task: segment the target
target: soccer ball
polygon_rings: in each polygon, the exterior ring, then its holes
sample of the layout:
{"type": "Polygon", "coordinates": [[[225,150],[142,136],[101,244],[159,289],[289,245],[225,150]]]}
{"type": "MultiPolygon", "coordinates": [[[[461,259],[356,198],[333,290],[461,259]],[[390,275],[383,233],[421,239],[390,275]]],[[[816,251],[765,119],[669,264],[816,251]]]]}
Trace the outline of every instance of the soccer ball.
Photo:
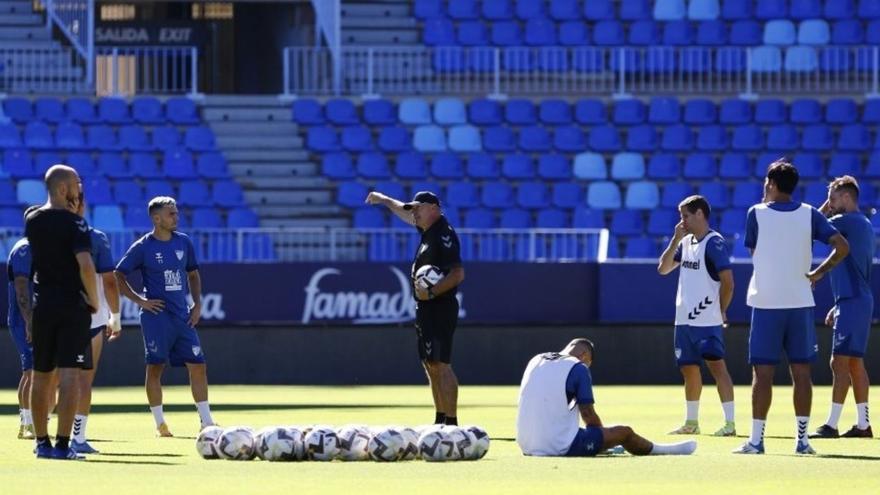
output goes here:
{"type": "Polygon", "coordinates": [[[419,449],[421,458],[429,462],[441,462],[451,460],[453,455],[453,444],[449,436],[447,431],[442,428],[429,428],[419,437],[419,449]]]}
{"type": "Polygon", "coordinates": [[[201,457],[205,459],[218,459],[217,440],[223,432],[223,429],[217,426],[212,425],[204,428],[198,435],[196,443],[196,448],[201,457]]]}
{"type": "Polygon", "coordinates": [[[431,265],[424,265],[417,270],[415,276],[415,284],[416,286],[426,290],[434,286],[443,276],[442,272],[440,271],[438,267],[431,265]]]}
{"type": "Polygon", "coordinates": [[[457,427],[446,428],[448,438],[452,445],[452,452],[449,460],[468,460],[473,454],[473,445],[476,439],[471,433],[464,429],[457,427]]]}
{"type": "Polygon", "coordinates": [[[297,460],[297,453],[302,451],[302,440],[301,433],[297,430],[293,430],[282,427],[270,427],[260,431],[256,438],[256,453],[261,459],[271,461],[292,461],[297,460]]]}
{"type": "Polygon", "coordinates": [[[404,438],[398,430],[389,428],[375,433],[369,442],[368,449],[370,458],[377,461],[392,462],[399,460],[403,452],[405,444],[404,438]]]}
{"type": "Polygon", "coordinates": [[[404,440],[404,447],[400,459],[405,461],[414,460],[419,457],[419,435],[414,429],[406,427],[399,430],[404,440]]]}
{"type": "Polygon", "coordinates": [[[232,460],[252,460],[255,456],[255,441],[253,433],[251,429],[247,427],[232,427],[223,431],[217,441],[217,447],[218,453],[221,458],[232,460]]]}
{"type": "Polygon", "coordinates": [[[346,461],[363,461],[369,459],[369,455],[368,448],[371,436],[368,430],[354,426],[348,426],[340,429],[337,433],[339,448],[339,459],[346,461]]]}
{"type": "Polygon", "coordinates": [[[482,459],[488,451],[490,446],[490,438],[488,434],[485,430],[477,426],[471,425],[462,427],[473,436],[473,445],[471,451],[470,450],[471,455],[467,460],[475,460],[482,459]]]}
{"type": "Polygon", "coordinates": [[[338,438],[334,429],[329,427],[315,427],[309,431],[305,438],[305,449],[308,457],[313,460],[322,461],[332,461],[340,453],[338,438]]]}
{"type": "Polygon", "coordinates": [[[294,460],[300,461],[306,459],[305,446],[305,440],[306,430],[299,426],[286,426],[285,429],[289,431],[289,433],[297,439],[294,454],[294,460]]]}

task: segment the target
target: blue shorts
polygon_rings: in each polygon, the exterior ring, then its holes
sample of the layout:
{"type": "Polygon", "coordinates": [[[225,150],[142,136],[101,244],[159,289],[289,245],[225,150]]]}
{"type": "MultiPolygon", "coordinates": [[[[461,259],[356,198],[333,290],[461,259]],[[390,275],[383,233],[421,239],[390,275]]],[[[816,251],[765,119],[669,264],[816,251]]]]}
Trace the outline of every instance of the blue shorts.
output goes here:
{"type": "Polygon", "coordinates": [[[725,350],[723,339],[722,326],[699,327],[687,325],[675,325],[674,341],[676,361],[678,366],[693,365],[699,365],[703,359],[712,360],[724,359],[725,355],[725,350]]]}
{"type": "Polygon", "coordinates": [[[866,352],[873,314],[873,297],[860,297],[841,300],[837,302],[834,313],[833,350],[831,353],[862,358],[866,352]]]}
{"type": "Polygon", "coordinates": [[[188,363],[197,364],[205,363],[205,359],[197,332],[182,318],[164,310],[158,314],[147,312],[141,312],[141,324],[143,332],[145,353],[145,360],[147,364],[164,364],[169,361],[172,366],[183,366],[188,363]]]}
{"type": "Polygon", "coordinates": [[[566,455],[570,457],[592,457],[603,451],[603,447],[604,437],[602,428],[598,427],[590,426],[586,428],[580,428],[566,455]]]}
{"type": "Polygon", "coordinates": [[[90,338],[94,339],[93,338],[99,335],[106,329],[106,325],[102,326],[100,326],[90,329],[90,338]]]}
{"type": "Polygon", "coordinates": [[[789,363],[811,363],[816,360],[818,350],[816,336],[814,314],[813,307],[787,309],[767,309],[753,308],[749,341],[749,364],[754,365],[777,365],[780,361],[784,350],[789,363]]]}
{"type": "Polygon", "coordinates": [[[20,357],[21,369],[23,371],[27,371],[33,369],[34,365],[33,354],[33,346],[27,342],[25,328],[24,326],[16,325],[10,325],[9,328],[10,333],[17,351],[20,357]]]}

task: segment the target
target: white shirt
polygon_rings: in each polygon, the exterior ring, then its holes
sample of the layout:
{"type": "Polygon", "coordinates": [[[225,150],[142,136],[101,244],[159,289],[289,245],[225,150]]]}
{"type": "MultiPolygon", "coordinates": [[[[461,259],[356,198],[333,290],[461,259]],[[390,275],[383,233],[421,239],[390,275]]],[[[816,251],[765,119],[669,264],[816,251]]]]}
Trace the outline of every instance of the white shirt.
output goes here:
{"type": "Polygon", "coordinates": [[[709,240],[715,237],[721,237],[718,233],[711,231],[697,243],[692,233],[684,237],[680,243],[681,260],[680,260],[678,288],[676,298],[676,309],[675,324],[700,327],[719,326],[723,324],[719,295],[720,283],[712,278],[706,266],[706,249],[709,244],[709,240]]]}
{"type": "Polygon", "coordinates": [[[576,357],[554,354],[541,354],[533,357],[528,364],[522,379],[519,398],[517,421],[517,442],[524,455],[547,456],[562,456],[567,453],[579,429],[579,415],[573,399],[569,404],[565,388],[567,377],[573,367],[580,362],[576,357]]]}

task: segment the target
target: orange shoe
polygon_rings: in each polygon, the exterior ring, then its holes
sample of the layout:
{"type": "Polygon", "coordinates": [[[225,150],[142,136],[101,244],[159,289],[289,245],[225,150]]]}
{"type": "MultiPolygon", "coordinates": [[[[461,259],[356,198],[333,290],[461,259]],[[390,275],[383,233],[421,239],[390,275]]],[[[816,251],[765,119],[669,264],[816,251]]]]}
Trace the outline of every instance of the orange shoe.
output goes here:
{"type": "Polygon", "coordinates": [[[162,422],[157,428],[157,436],[160,437],[173,437],[173,435],[170,431],[166,423],[162,422]]]}

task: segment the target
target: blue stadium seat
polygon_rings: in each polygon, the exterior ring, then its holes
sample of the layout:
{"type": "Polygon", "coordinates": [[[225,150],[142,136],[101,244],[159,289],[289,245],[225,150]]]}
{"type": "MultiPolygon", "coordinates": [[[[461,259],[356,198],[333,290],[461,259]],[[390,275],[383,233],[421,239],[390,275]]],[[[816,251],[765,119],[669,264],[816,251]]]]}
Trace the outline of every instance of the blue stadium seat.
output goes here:
{"type": "Polygon", "coordinates": [[[713,155],[706,153],[695,153],[687,156],[685,162],[683,176],[689,179],[710,179],[716,177],[718,173],[718,167],[715,159],[713,155]]]}
{"type": "Polygon", "coordinates": [[[751,49],[752,57],[752,68],[753,72],[764,73],[775,73],[783,69],[783,62],[782,53],[778,47],[774,46],[759,46],[751,49]]]}
{"type": "Polygon", "coordinates": [[[632,23],[629,30],[629,35],[628,44],[636,46],[651,46],[659,44],[661,40],[660,27],[657,23],[652,20],[640,20],[632,23]]]}
{"type": "Polygon", "coordinates": [[[479,131],[476,127],[469,125],[458,125],[449,129],[449,141],[448,146],[450,150],[460,152],[473,152],[482,150],[481,136],[479,131]]]}
{"type": "Polygon", "coordinates": [[[626,236],[641,235],[644,231],[644,227],[643,212],[635,210],[623,209],[619,209],[613,212],[611,219],[610,229],[615,235],[622,236],[626,236]]]}
{"type": "Polygon", "coordinates": [[[434,103],[434,122],[444,125],[462,124],[467,123],[467,117],[464,103],[461,99],[455,98],[441,98],[434,103]]]}
{"type": "Polygon", "coordinates": [[[825,109],[825,121],[831,124],[848,124],[855,123],[858,117],[857,105],[852,99],[844,98],[837,98],[827,101],[825,109]]]}
{"type": "Polygon", "coordinates": [[[572,114],[570,105],[566,101],[559,99],[547,99],[540,103],[538,116],[541,122],[550,125],[562,125],[572,123],[572,114]]]}
{"type": "MultiPolygon", "coordinates": [[[[793,162],[797,168],[801,179],[819,179],[825,176],[823,160],[820,155],[809,153],[799,153],[794,155],[793,162]]],[[[761,175],[763,177],[766,167],[766,165],[761,175]]]]}
{"type": "Polygon", "coordinates": [[[859,155],[854,153],[835,153],[831,155],[828,171],[828,176],[833,177],[837,177],[847,175],[858,177],[861,175],[861,164],[859,155]]]}
{"type": "Polygon", "coordinates": [[[473,208],[480,205],[480,201],[478,191],[476,185],[470,182],[452,182],[447,186],[446,195],[446,201],[450,206],[462,208],[473,208]]]}
{"type": "MultiPolygon", "coordinates": [[[[337,151],[341,149],[336,130],[328,126],[316,126],[308,128],[306,142],[308,148],[315,151],[324,152],[337,151]]],[[[156,133],[155,129],[153,135],[155,140],[156,133]]]]}
{"type": "MultiPolygon", "coordinates": [[[[0,227],[5,228],[22,229],[24,226],[24,219],[21,210],[18,208],[11,208],[8,207],[4,208],[0,208],[0,227]]],[[[7,183],[5,185],[11,188],[11,184],[7,183]]],[[[8,257],[8,251],[6,254],[8,257]]]]}
{"type": "Polygon", "coordinates": [[[822,182],[812,182],[805,185],[803,202],[813,205],[821,205],[827,198],[827,184],[822,182]]]}
{"type": "Polygon", "coordinates": [[[574,153],[580,152],[587,149],[587,139],[581,127],[579,126],[563,126],[557,128],[554,133],[553,140],[553,147],[557,150],[565,152],[574,153]]]}
{"type": "Polygon", "coordinates": [[[714,181],[701,183],[697,193],[705,198],[713,210],[721,210],[729,206],[730,200],[728,188],[725,183],[714,181]]]}
{"type": "Polygon", "coordinates": [[[533,101],[522,99],[514,99],[507,102],[505,109],[505,119],[508,123],[516,125],[533,125],[537,123],[537,112],[533,101]]]}
{"type": "Polygon", "coordinates": [[[68,150],[81,150],[86,148],[86,145],[82,127],[78,124],[74,122],[64,122],[56,125],[55,143],[58,148],[68,150]]]}
{"type": "Polygon", "coordinates": [[[153,147],[161,151],[169,150],[178,148],[181,144],[181,135],[176,127],[168,126],[154,127],[151,135],[153,147]]]}
{"type": "Polygon", "coordinates": [[[683,125],[674,125],[666,128],[663,133],[661,146],[663,150],[670,151],[690,151],[694,145],[694,139],[692,130],[688,127],[683,125]]]}
{"type": "Polygon", "coordinates": [[[540,18],[532,18],[526,21],[524,39],[526,45],[535,46],[549,46],[557,44],[555,23],[549,19],[540,18]]]}
{"type": "Polygon", "coordinates": [[[727,26],[723,21],[717,20],[711,20],[700,22],[697,27],[696,36],[696,44],[704,46],[723,46],[728,44],[729,35],[727,26]]]}
{"type": "Polygon", "coordinates": [[[83,124],[92,124],[100,122],[100,118],[98,117],[94,106],[91,100],[81,97],[67,98],[66,105],[66,112],[69,118],[74,121],[83,124]]]}
{"type": "MultiPolygon", "coordinates": [[[[370,151],[374,149],[371,130],[368,127],[360,125],[342,127],[341,136],[341,142],[342,148],[351,151],[370,151]]],[[[418,144],[418,131],[423,128],[417,128],[414,140],[414,144],[418,144]]]]}
{"type": "Polygon", "coordinates": [[[460,179],[464,177],[464,170],[461,162],[457,154],[449,152],[442,152],[433,156],[430,167],[432,176],[442,179],[460,179]]]}
{"type": "Polygon", "coordinates": [[[567,212],[553,208],[549,208],[538,211],[535,224],[536,228],[554,229],[565,228],[569,228],[570,222],[567,212]]]}
{"type": "Polygon", "coordinates": [[[551,150],[551,139],[548,129],[542,126],[531,126],[521,128],[518,138],[518,148],[525,151],[532,152],[545,152],[551,150]]]}
{"type": "Polygon", "coordinates": [[[334,153],[327,153],[322,156],[322,174],[329,178],[337,180],[352,179],[356,177],[357,173],[355,169],[350,155],[346,153],[332,152],[334,153]]]}
{"type": "Polygon", "coordinates": [[[615,0],[591,0],[583,2],[583,14],[586,19],[592,21],[615,19],[615,0]]]}
{"type": "Polygon", "coordinates": [[[362,207],[365,199],[369,191],[366,186],[358,182],[350,181],[346,182],[339,182],[337,190],[337,204],[351,208],[362,207]]]}
{"type": "Polygon", "coordinates": [[[125,224],[121,209],[115,205],[97,205],[93,207],[92,216],[92,226],[103,231],[119,231],[125,229],[125,224]]]}
{"type": "Polygon", "coordinates": [[[763,43],[766,45],[773,45],[786,46],[795,44],[797,41],[797,35],[794,23],[786,19],[778,19],[769,21],[765,24],[763,36],[763,43]]]}
{"type": "Polygon", "coordinates": [[[152,151],[156,149],[147,135],[144,127],[137,125],[127,125],[119,128],[118,142],[120,147],[129,151],[152,151]]]}
{"type": "Polygon", "coordinates": [[[56,164],[67,163],[62,160],[60,155],[54,152],[39,152],[34,155],[35,173],[39,176],[44,176],[50,167],[56,164]]]}
{"type": "Polygon", "coordinates": [[[677,155],[673,154],[659,153],[652,154],[647,167],[647,177],[653,179],[674,179],[680,177],[681,167],[681,162],[677,155]]]}
{"type": "Polygon", "coordinates": [[[167,177],[173,179],[196,179],[200,175],[196,173],[196,169],[191,152],[180,150],[166,152],[162,158],[162,169],[167,177]]]}
{"type": "Polygon", "coordinates": [[[397,177],[404,179],[415,179],[419,180],[426,179],[428,175],[428,170],[424,160],[424,154],[415,152],[405,152],[398,154],[395,158],[395,167],[394,172],[397,177]]]}
{"type": "Polygon", "coordinates": [[[641,181],[631,183],[627,188],[625,200],[625,207],[629,209],[654,209],[659,205],[660,193],[656,182],[650,181],[641,181]]]}
{"type": "Polygon", "coordinates": [[[157,98],[148,96],[138,96],[133,100],[131,109],[133,118],[137,123],[142,124],[151,125],[164,124],[166,120],[163,111],[162,104],[157,98]]]}
{"type": "Polygon", "coordinates": [[[113,184],[113,191],[114,201],[122,205],[128,206],[133,205],[137,205],[141,206],[147,203],[147,200],[144,196],[143,188],[137,182],[130,180],[123,180],[117,181],[113,184]]]}
{"type": "Polygon", "coordinates": [[[365,123],[372,125],[392,125],[397,123],[397,116],[394,105],[391,101],[383,99],[372,99],[364,102],[363,107],[363,119],[365,123]]]}
{"type": "Polygon", "coordinates": [[[733,195],[731,205],[736,208],[747,208],[760,202],[763,196],[763,184],[756,182],[737,182],[734,186],[733,195]]]}
{"type": "Polygon", "coordinates": [[[696,32],[692,23],[684,20],[679,20],[666,23],[663,32],[663,44],[669,46],[685,46],[694,45],[696,38],[696,32]]]}
{"type": "Polygon", "coordinates": [[[851,19],[837,21],[832,24],[830,43],[833,45],[857,45],[864,43],[864,34],[862,24],[859,20],[851,19]]]}
{"type": "Polygon", "coordinates": [[[876,152],[871,154],[868,160],[868,163],[863,173],[866,178],[872,179],[876,179],[880,178],[880,152],[876,152]]]}
{"type": "Polygon", "coordinates": [[[800,23],[798,31],[797,43],[803,45],[827,45],[830,40],[830,29],[828,24],[825,20],[819,19],[806,20],[800,23]]]}
{"type": "Polygon", "coordinates": [[[760,24],[752,20],[741,20],[732,23],[730,27],[730,32],[729,41],[731,45],[744,46],[754,46],[762,43],[763,32],[760,24]]]}
{"type": "MultiPolygon", "coordinates": [[[[435,181],[430,181],[426,180],[424,181],[417,181],[410,183],[408,190],[409,194],[405,195],[405,197],[414,197],[418,192],[427,191],[434,193],[436,196],[441,197],[443,193],[441,185],[435,181]]],[[[444,213],[451,223],[456,223],[452,221],[453,213],[457,215],[457,209],[444,206],[444,213]]]]}
{"type": "Polygon", "coordinates": [[[522,20],[526,20],[538,17],[544,17],[546,14],[545,4],[543,0],[516,0],[515,12],[517,17],[522,20]]]}
{"type": "Polygon", "coordinates": [[[731,149],[735,151],[757,151],[763,149],[765,142],[763,131],[759,126],[755,125],[734,126],[732,136],[731,149]]]}
{"type": "Polygon", "coordinates": [[[413,6],[413,15],[419,19],[427,19],[445,15],[444,4],[446,3],[442,0],[415,0],[413,6]]]}
{"type": "Polygon", "coordinates": [[[810,125],[803,128],[801,138],[801,149],[809,151],[829,151],[833,146],[833,134],[830,126],[819,124],[821,125],[810,125]]]}
{"type": "Polygon", "coordinates": [[[327,121],[332,124],[342,126],[355,125],[360,123],[360,119],[357,113],[357,110],[351,100],[342,98],[335,98],[327,101],[324,106],[324,111],[327,121]]]}
{"type": "Polygon", "coordinates": [[[785,103],[780,99],[762,99],[755,104],[754,113],[754,121],[759,124],[780,124],[787,122],[787,115],[785,103]]]}
{"type": "MultiPolygon", "coordinates": [[[[169,171],[160,170],[155,155],[148,153],[134,153],[129,156],[129,163],[132,175],[143,179],[164,178],[169,171]]],[[[187,154],[184,156],[171,157],[172,167],[181,167],[184,171],[186,167],[184,163],[188,157],[190,161],[190,170],[191,168],[191,155],[187,154]]],[[[99,158],[99,166],[103,167],[101,159],[105,157],[119,156],[115,154],[102,154],[99,158]]],[[[165,157],[170,157],[172,153],[180,153],[178,152],[168,152],[165,157]]]]}
{"type": "Polygon", "coordinates": [[[863,152],[868,150],[871,146],[870,135],[868,128],[860,124],[853,124],[841,127],[839,132],[837,144],[837,149],[844,151],[856,151],[863,152]]]}
{"type": "Polygon", "coordinates": [[[594,180],[603,180],[608,178],[608,173],[606,164],[602,155],[597,153],[589,152],[584,152],[575,156],[573,170],[574,176],[579,179],[594,180]]]}
{"type": "Polygon", "coordinates": [[[699,128],[696,146],[698,150],[705,151],[725,151],[728,147],[728,136],[725,128],[717,125],[710,125],[699,128]]]}
{"type": "Polygon", "coordinates": [[[57,124],[68,120],[63,104],[60,99],[53,97],[40,97],[35,100],[34,105],[34,117],[39,120],[57,124]]]}
{"type": "Polygon", "coordinates": [[[87,135],[86,139],[88,148],[104,151],[118,151],[123,149],[122,145],[118,140],[116,132],[112,127],[105,125],[96,125],[87,127],[87,135]]]}
{"type": "Polygon", "coordinates": [[[808,19],[817,19],[822,17],[821,0],[791,0],[789,14],[791,18],[799,20],[808,19]]]}
{"type": "Polygon", "coordinates": [[[821,71],[830,72],[842,72],[851,71],[853,64],[853,55],[847,47],[841,46],[826,47],[821,50],[819,63],[821,71]]]}
{"type": "MultiPolygon", "coordinates": [[[[612,50],[610,58],[610,69],[617,74],[622,68],[625,72],[632,73],[638,73],[645,69],[643,61],[643,52],[638,50],[629,49],[612,50]]],[[[648,51],[648,55],[654,52],[648,51]]]]}
{"type": "Polygon", "coordinates": [[[259,227],[259,219],[256,213],[252,210],[248,208],[233,208],[228,211],[227,218],[227,228],[254,228],[259,227]]]}
{"type": "Polygon", "coordinates": [[[581,46],[588,45],[591,38],[588,25],[581,21],[567,21],[559,24],[558,31],[558,40],[560,45],[577,47],[581,46]]]}
{"type": "Polygon", "coordinates": [[[319,125],[325,123],[322,104],[313,99],[306,98],[302,99],[298,99],[293,102],[292,109],[293,121],[301,125],[319,125]]]}
{"type": "Polygon", "coordinates": [[[635,99],[624,99],[616,102],[614,106],[613,119],[614,123],[621,125],[631,125],[644,123],[647,111],[644,104],[641,100],[635,99]]]}
{"type": "Polygon", "coordinates": [[[503,157],[502,161],[501,172],[504,177],[515,180],[532,179],[536,176],[534,163],[529,155],[523,154],[508,154],[503,157]]]}
{"type": "Polygon", "coordinates": [[[466,168],[467,175],[472,178],[477,179],[496,179],[500,177],[499,165],[492,155],[485,153],[471,153],[468,157],[466,168]]]}
{"type": "Polygon", "coordinates": [[[519,46],[524,43],[522,31],[519,23],[512,21],[500,21],[492,24],[490,37],[493,45],[500,46],[519,46]]]}
{"type": "Polygon", "coordinates": [[[357,159],[356,168],[359,176],[368,179],[391,179],[391,173],[390,168],[384,154],[372,152],[360,154],[357,159]]]}
{"type": "Polygon", "coordinates": [[[126,124],[133,121],[129,113],[128,103],[122,98],[103,97],[98,102],[98,115],[103,122],[111,124],[126,124]]]}
{"type": "Polygon", "coordinates": [[[514,13],[512,5],[512,0],[496,0],[489,2],[482,2],[482,17],[488,20],[496,21],[497,20],[508,20],[513,18],[514,13]]]}
{"type": "Polygon", "coordinates": [[[408,98],[401,101],[398,108],[398,118],[401,123],[412,125],[427,124],[431,124],[431,110],[428,102],[420,98],[408,98]]]}
{"type": "Polygon", "coordinates": [[[790,103],[790,122],[798,124],[813,124],[822,122],[822,111],[820,103],[816,100],[812,99],[797,99],[790,103]]]}
{"type": "MultiPolygon", "coordinates": [[[[855,17],[856,11],[854,0],[832,0],[830,1],[826,0],[824,7],[824,17],[828,19],[846,19],[855,17]]],[[[862,4],[866,3],[866,1],[862,0],[862,4]]]]}
{"type": "Polygon", "coordinates": [[[607,181],[597,181],[589,184],[587,194],[587,203],[591,208],[603,210],[608,209],[618,209],[622,206],[621,193],[619,187],[615,182],[607,181]]]}
{"type": "Polygon", "coordinates": [[[787,124],[768,127],[767,140],[766,144],[768,149],[776,151],[791,151],[796,150],[799,146],[799,142],[797,129],[794,126],[787,124]]]}
{"type": "Polygon", "coordinates": [[[745,209],[737,208],[739,209],[729,209],[722,212],[720,220],[720,232],[726,237],[731,239],[745,232],[747,214],[745,209]]]}
{"type": "Polygon", "coordinates": [[[692,20],[713,20],[719,18],[721,9],[719,4],[719,0],[690,0],[688,7],[688,18],[692,20]]]}
{"type": "Polygon", "coordinates": [[[858,7],[858,17],[865,19],[873,19],[880,18],[880,3],[875,0],[860,0],[858,7]]]}
{"type": "Polygon", "coordinates": [[[22,146],[22,142],[20,133],[16,125],[11,123],[0,123],[0,148],[18,148],[22,146]]]}
{"type": "Polygon", "coordinates": [[[383,212],[377,208],[373,207],[360,207],[355,209],[352,218],[353,228],[360,229],[387,228],[388,224],[387,218],[383,212]]]}
{"type": "Polygon", "coordinates": [[[208,126],[196,126],[194,127],[188,127],[185,132],[185,137],[184,141],[187,148],[191,150],[199,152],[212,151],[216,150],[215,137],[213,132],[208,126]]]}
{"type": "Polygon", "coordinates": [[[51,149],[55,147],[53,135],[51,130],[47,124],[39,121],[31,121],[26,124],[23,135],[24,144],[27,148],[34,149],[51,149]]]}
{"type": "Polygon", "coordinates": [[[727,20],[748,19],[754,18],[754,3],[750,1],[734,0],[722,0],[721,17],[727,20]]]}
{"type": "Polygon", "coordinates": [[[622,152],[614,155],[612,163],[611,174],[611,178],[617,180],[635,180],[644,178],[645,174],[645,165],[643,156],[638,153],[626,152],[622,152]]]}
{"type": "Polygon", "coordinates": [[[22,179],[37,178],[38,176],[35,172],[31,154],[26,150],[18,149],[6,150],[3,155],[3,163],[2,170],[10,177],[17,179],[22,179]]]}
{"type": "Polygon", "coordinates": [[[593,44],[600,46],[619,46],[625,44],[624,28],[622,24],[615,20],[603,20],[597,22],[593,27],[593,44]]]}
{"type": "Polygon", "coordinates": [[[589,138],[589,147],[595,151],[604,152],[615,152],[620,150],[621,146],[620,136],[615,126],[607,125],[600,125],[592,128],[589,138]]]}
{"type": "Polygon", "coordinates": [[[454,0],[456,1],[449,2],[447,8],[447,13],[449,17],[456,20],[467,19],[477,19],[479,16],[479,8],[476,0],[454,0]]]}
{"type": "Polygon", "coordinates": [[[503,229],[526,229],[532,227],[532,222],[531,213],[526,210],[518,208],[513,208],[501,212],[500,218],[499,227],[503,229]]]}
{"type": "Polygon", "coordinates": [[[681,112],[680,105],[678,99],[669,97],[654,97],[651,100],[648,112],[648,122],[658,124],[671,124],[680,122],[681,112]]]}
{"type": "Polygon", "coordinates": [[[651,125],[638,125],[629,129],[627,136],[626,149],[631,151],[648,152],[654,151],[658,146],[656,129],[651,125]]]}
{"type": "Polygon", "coordinates": [[[655,236],[667,236],[674,231],[675,226],[680,220],[680,216],[677,210],[669,208],[661,208],[659,209],[653,209],[649,214],[646,230],[647,234],[655,236]]]}
{"type": "Polygon", "coordinates": [[[581,186],[575,183],[567,182],[556,183],[552,187],[552,204],[557,207],[571,209],[584,204],[584,193],[581,186]]]}
{"type": "MultiPolygon", "coordinates": [[[[880,32],[878,32],[878,28],[880,28],[880,20],[871,20],[867,25],[865,30],[866,36],[865,43],[869,45],[873,45],[880,44],[880,32]]],[[[866,66],[870,66],[870,62],[865,61],[864,64],[866,66]]],[[[861,52],[866,54],[868,52],[861,52]]]]}
{"type": "Polygon", "coordinates": [[[24,205],[42,204],[46,201],[47,193],[43,180],[25,179],[19,181],[17,184],[17,200],[19,204],[24,205]]]}
{"type": "Polygon", "coordinates": [[[782,152],[765,152],[757,155],[754,165],[754,176],[760,178],[764,178],[770,165],[779,159],[785,156],[782,152]]]}
{"type": "Polygon", "coordinates": [[[603,102],[596,99],[580,99],[575,105],[575,118],[578,123],[586,125],[603,124],[607,122],[606,110],[603,102]]]}
{"type": "Polygon", "coordinates": [[[653,8],[653,17],[658,20],[665,21],[670,21],[681,20],[685,18],[687,13],[687,8],[684,0],[655,0],[653,8]]]}
{"type": "Polygon", "coordinates": [[[12,120],[16,123],[21,124],[26,123],[34,119],[34,113],[33,106],[30,100],[19,97],[8,97],[2,100],[2,110],[4,115],[12,120]]]}
{"type": "Polygon", "coordinates": [[[572,169],[569,160],[565,155],[551,153],[547,154],[541,154],[538,158],[538,162],[537,173],[539,177],[548,180],[568,180],[572,178],[572,169]]]}
{"type": "Polygon", "coordinates": [[[179,191],[179,202],[184,205],[188,206],[201,207],[213,206],[213,202],[210,191],[206,183],[200,180],[186,180],[180,182],[179,191]]]}
{"type": "Polygon", "coordinates": [[[516,150],[516,141],[512,130],[508,127],[496,126],[498,127],[490,127],[485,129],[483,135],[483,146],[484,150],[492,152],[507,152],[516,150]]]}
{"type": "Polygon", "coordinates": [[[717,49],[714,62],[714,71],[721,74],[738,74],[747,69],[746,64],[746,49],[739,47],[721,47],[717,49]]]}
{"type": "Polygon", "coordinates": [[[685,182],[673,182],[669,183],[666,183],[661,192],[661,199],[660,204],[662,207],[673,208],[677,209],[681,201],[694,193],[691,185],[685,182]]]}
{"type": "Polygon", "coordinates": [[[430,46],[446,46],[455,44],[455,36],[454,27],[452,21],[445,17],[437,17],[425,20],[423,27],[423,33],[422,40],[425,45],[430,46]]]}
{"type": "Polygon", "coordinates": [[[223,227],[223,223],[219,211],[214,208],[195,208],[192,212],[192,223],[194,227],[208,229],[218,229],[223,227]]]}
{"type": "Polygon", "coordinates": [[[468,119],[470,123],[482,126],[496,125],[502,123],[502,116],[501,107],[497,100],[484,99],[474,99],[469,103],[468,110],[468,119]]]}
{"type": "MultiPolygon", "coordinates": [[[[222,207],[236,207],[245,205],[242,189],[240,185],[233,180],[222,180],[213,182],[212,194],[214,203],[222,207]]],[[[366,195],[361,198],[361,203],[366,196],[366,195]]]]}
{"type": "Polygon", "coordinates": [[[547,187],[543,182],[537,181],[519,183],[516,192],[516,202],[518,206],[528,209],[538,209],[550,207],[550,197],[547,187]]]}
{"type": "Polygon", "coordinates": [[[652,15],[652,9],[648,0],[621,0],[619,4],[619,18],[627,21],[650,18],[652,15]]]}
{"type": "Polygon", "coordinates": [[[788,17],[787,0],[763,0],[756,2],[755,17],[762,20],[776,19],[780,19],[788,17]]]}
{"type": "Polygon", "coordinates": [[[625,258],[632,259],[655,259],[660,255],[659,246],[656,239],[648,237],[642,236],[640,237],[634,237],[627,240],[624,255],[625,258]]]}
{"type": "Polygon", "coordinates": [[[107,152],[103,152],[98,155],[97,162],[97,168],[101,174],[113,179],[127,179],[139,173],[144,173],[148,168],[140,163],[145,156],[150,165],[149,172],[140,176],[154,178],[162,176],[152,155],[140,154],[133,154],[130,158],[131,166],[138,166],[137,170],[130,170],[128,161],[119,153],[107,152]]]}
{"type": "Polygon", "coordinates": [[[492,208],[509,208],[513,206],[514,202],[514,197],[513,190],[509,184],[498,182],[489,182],[482,185],[481,200],[482,205],[492,208]]]}
{"type": "Polygon", "coordinates": [[[550,17],[557,21],[562,21],[581,20],[581,10],[578,0],[550,0],[549,13],[550,17]]]}
{"type": "Polygon", "coordinates": [[[817,52],[813,47],[805,46],[793,46],[787,48],[785,52],[785,70],[789,72],[812,72],[818,70],[819,62],[817,52]]]}
{"type": "Polygon", "coordinates": [[[91,178],[98,175],[97,167],[90,153],[78,152],[71,152],[67,158],[67,163],[75,169],[76,169],[81,178],[91,178]]]}
{"type": "Polygon", "coordinates": [[[474,208],[466,211],[463,217],[463,225],[465,228],[480,229],[490,229],[495,228],[497,224],[494,212],[491,210],[483,208],[474,208]]]}
{"type": "Polygon", "coordinates": [[[388,126],[386,127],[381,127],[377,142],[377,146],[380,150],[388,152],[396,152],[394,153],[409,151],[412,149],[412,137],[406,128],[399,126],[388,126]]]}
{"type": "Polygon", "coordinates": [[[605,220],[603,211],[591,209],[585,206],[579,206],[573,211],[572,220],[572,228],[591,228],[596,229],[605,228],[605,220]]]}
{"type": "Polygon", "coordinates": [[[201,122],[197,107],[193,101],[186,97],[170,97],[166,102],[166,117],[172,124],[179,125],[193,125],[201,122]]]}

